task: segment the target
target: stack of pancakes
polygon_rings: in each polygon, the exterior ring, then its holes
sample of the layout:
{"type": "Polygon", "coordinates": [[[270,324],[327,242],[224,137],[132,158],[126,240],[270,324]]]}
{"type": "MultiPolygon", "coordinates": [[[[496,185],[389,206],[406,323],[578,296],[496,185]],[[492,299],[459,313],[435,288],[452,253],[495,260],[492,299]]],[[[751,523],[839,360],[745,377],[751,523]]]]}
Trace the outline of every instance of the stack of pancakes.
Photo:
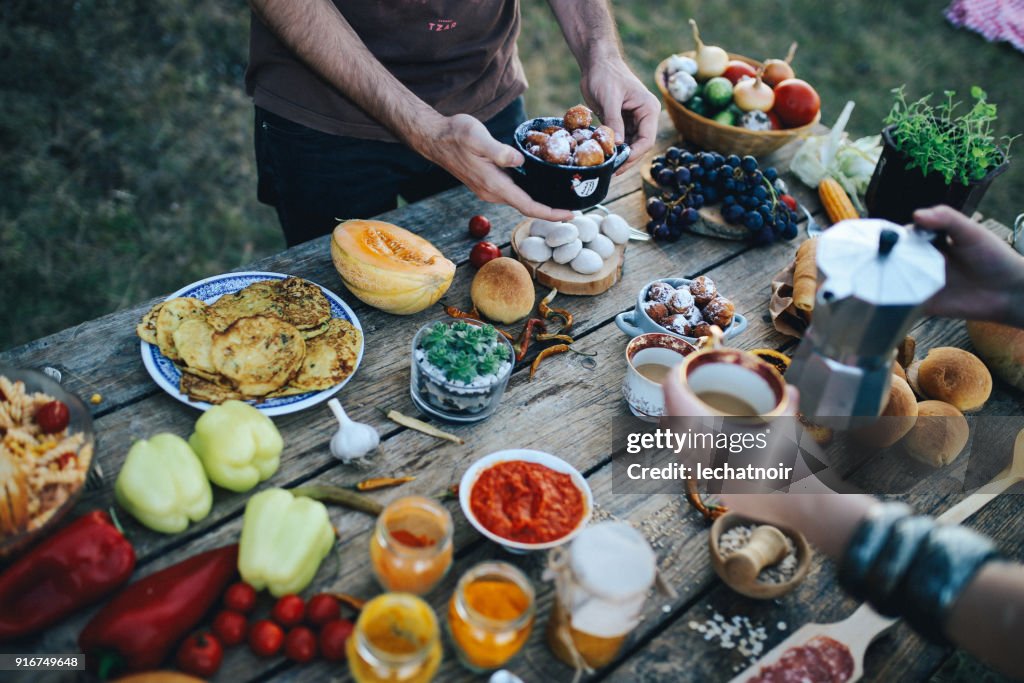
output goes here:
{"type": "Polygon", "coordinates": [[[140,338],[159,347],[161,352],[181,369],[180,391],[194,400],[218,403],[231,399],[258,399],[288,396],[327,389],[343,381],[354,371],[361,345],[361,333],[349,321],[331,317],[330,303],[317,285],[299,278],[255,282],[235,293],[225,295],[212,304],[190,297],[172,299],[158,304],[145,314],[136,329],[140,338]]]}

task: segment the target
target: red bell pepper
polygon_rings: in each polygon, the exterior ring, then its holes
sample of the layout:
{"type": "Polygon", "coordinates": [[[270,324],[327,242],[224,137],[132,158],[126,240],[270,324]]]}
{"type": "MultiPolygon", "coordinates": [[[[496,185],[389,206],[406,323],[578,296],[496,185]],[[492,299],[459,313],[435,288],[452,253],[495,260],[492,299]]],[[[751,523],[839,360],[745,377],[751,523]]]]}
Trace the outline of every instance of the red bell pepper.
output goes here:
{"type": "Polygon", "coordinates": [[[103,678],[115,672],[157,669],[179,641],[193,629],[218,600],[237,573],[238,545],[230,545],[196,555],[148,576],[124,588],[86,625],[79,638],[79,646],[86,655],[88,665],[103,678]]]}
{"type": "Polygon", "coordinates": [[[106,511],[96,510],[80,517],[45,540],[16,561],[0,575],[0,642],[40,631],[79,609],[98,601],[128,580],[134,568],[136,559],[132,546],[115,525],[106,511]]]}

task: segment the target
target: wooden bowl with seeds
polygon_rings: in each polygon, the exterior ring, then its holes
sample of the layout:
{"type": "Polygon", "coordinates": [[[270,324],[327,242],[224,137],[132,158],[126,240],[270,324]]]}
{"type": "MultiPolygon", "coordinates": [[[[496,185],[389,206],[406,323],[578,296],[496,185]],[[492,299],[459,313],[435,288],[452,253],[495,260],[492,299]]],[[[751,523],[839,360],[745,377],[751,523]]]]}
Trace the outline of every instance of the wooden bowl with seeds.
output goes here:
{"type": "Polygon", "coordinates": [[[709,544],[712,566],[717,574],[730,588],[743,595],[757,599],[773,599],[790,592],[803,581],[809,569],[812,551],[804,536],[794,529],[760,523],[731,512],[717,518],[710,529],[709,544]]]}

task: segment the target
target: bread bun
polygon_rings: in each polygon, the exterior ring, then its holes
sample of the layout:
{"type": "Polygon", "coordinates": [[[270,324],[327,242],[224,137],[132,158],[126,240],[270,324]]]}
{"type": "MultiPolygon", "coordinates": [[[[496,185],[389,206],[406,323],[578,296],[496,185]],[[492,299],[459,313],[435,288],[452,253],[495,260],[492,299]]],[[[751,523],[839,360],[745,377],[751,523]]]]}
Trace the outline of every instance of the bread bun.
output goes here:
{"type": "Polygon", "coordinates": [[[948,465],[962,452],[969,438],[969,426],[967,420],[956,407],[942,401],[928,400],[918,404],[918,417],[913,427],[901,442],[908,455],[925,464],[935,467],[948,465]]]}
{"type": "Polygon", "coordinates": [[[525,266],[514,258],[500,257],[487,262],[476,274],[471,285],[471,299],[481,314],[492,321],[508,324],[518,321],[529,315],[534,306],[535,294],[533,283],[525,266]]]}
{"type": "Polygon", "coordinates": [[[990,396],[992,388],[992,380],[990,372],[978,357],[964,350],[952,347],[938,347],[930,350],[917,367],[916,380],[921,394],[926,398],[943,401],[952,405],[964,412],[976,411],[981,408],[990,396]]]}
{"type": "Polygon", "coordinates": [[[907,434],[914,426],[918,413],[918,404],[913,392],[906,381],[894,374],[889,395],[879,419],[873,424],[853,431],[852,436],[863,445],[878,448],[885,448],[893,445],[907,434]]]}
{"type": "Polygon", "coordinates": [[[892,364],[892,373],[897,376],[906,381],[907,377],[906,373],[904,369],[898,362],[894,360],[892,364]]]}
{"type": "Polygon", "coordinates": [[[1024,330],[996,323],[968,321],[966,325],[968,334],[978,354],[993,373],[1014,387],[1024,390],[1024,330]]]}

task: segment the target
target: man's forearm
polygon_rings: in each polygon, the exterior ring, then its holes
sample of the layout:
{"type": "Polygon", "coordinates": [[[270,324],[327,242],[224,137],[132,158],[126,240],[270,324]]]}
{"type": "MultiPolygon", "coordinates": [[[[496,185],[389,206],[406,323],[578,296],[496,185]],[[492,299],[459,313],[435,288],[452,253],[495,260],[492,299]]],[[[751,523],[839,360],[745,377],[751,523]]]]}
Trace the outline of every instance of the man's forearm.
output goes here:
{"type": "Polygon", "coordinates": [[[578,63],[584,70],[601,60],[612,58],[621,58],[621,50],[617,31],[607,0],[548,0],[568,45],[578,63]]]}
{"type": "Polygon", "coordinates": [[[265,24],[312,69],[412,148],[419,150],[421,139],[416,132],[444,118],[402,84],[373,55],[330,0],[250,0],[250,5],[265,24]]]}

